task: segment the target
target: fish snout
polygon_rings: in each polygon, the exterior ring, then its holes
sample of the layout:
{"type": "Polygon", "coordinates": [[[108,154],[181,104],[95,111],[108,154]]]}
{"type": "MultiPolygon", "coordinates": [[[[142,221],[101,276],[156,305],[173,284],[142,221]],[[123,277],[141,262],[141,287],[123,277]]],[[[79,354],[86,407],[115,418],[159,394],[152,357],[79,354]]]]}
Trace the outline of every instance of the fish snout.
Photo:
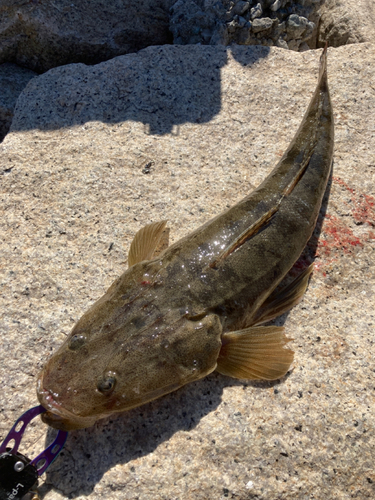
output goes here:
{"type": "Polygon", "coordinates": [[[55,394],[51,391],[44,388],[43,377],[44,373],[42,371],[38,378],[37,387],[37,396],[40,403],[47,411],[41,415],[42,421],[51,427],[59,430],[68,431],[88,427],[93,425],[98,418],[92,417],[79,416],[64,408],[60,402],[58,402],[58,394],[55,394]]]}

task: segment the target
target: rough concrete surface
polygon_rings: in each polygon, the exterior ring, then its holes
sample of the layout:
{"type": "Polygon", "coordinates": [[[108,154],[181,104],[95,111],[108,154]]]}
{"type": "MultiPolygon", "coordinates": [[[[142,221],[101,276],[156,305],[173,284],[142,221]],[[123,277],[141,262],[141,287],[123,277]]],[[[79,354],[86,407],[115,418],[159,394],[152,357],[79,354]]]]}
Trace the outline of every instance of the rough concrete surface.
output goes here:
{"type": "Polygon", "coordinates": [[[329,46],[337,47],[346,44],[366,42],[374,42],[375,38],[375,8],[373,0],[360,0],[353,2],[350,0],[326,0],[321,10],[321,17],[319,26],[318,39],[320,46],[324,46],[327,40],[329,46]]]}
{"type": "MultiPolygon", "coordinates": [[[[233,204],[261,182],[281,156],[298,127],[316,84],[320,51],[295,52],[263,47],[157,46],[92,67],[73,65],[53,70],[32,80],[19,98],[12,127],[0,148],[1,209],[0,226],[1,395],[0,440],[4,437],[18,416],[36,403],[35,379],[46,358],[59,346],[76,321],[124,269],[130,242],[136,231],[150,221],[169,219],[172,242],[233,204]]],[[[373,498],[375,494],[374,453],[375,401],[374,350],[375,144],[375,50],[372,44],[358,44],[328,50],[329,78],[336,125],[336,136],[333,174],[318,229],[309,247],[316,251],[315,270],[303,302],[277,322],[285,325],[295,351],[294,367],[283,380],[272,383],[252,383],[230,379],[215,373],[147,405],[97,423],[94,427],[70,433],[64,450],[46,474],[41,489],[45,499],[213,500],[330,499],[373,498]]],[[[20,450],[32,457],[46,445],[46,426],[36,422],[26,434],[20,450]]]]}

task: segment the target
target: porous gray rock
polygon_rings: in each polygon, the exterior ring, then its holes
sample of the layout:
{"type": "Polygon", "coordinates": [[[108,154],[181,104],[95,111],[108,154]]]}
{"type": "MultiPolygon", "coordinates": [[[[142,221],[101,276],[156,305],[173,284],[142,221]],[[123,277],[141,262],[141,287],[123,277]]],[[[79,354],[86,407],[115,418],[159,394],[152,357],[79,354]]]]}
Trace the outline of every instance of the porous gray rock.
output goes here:
{"type": "Polygon", "coordinates": [[[13,62],[40,73],[57,66],[75,62],[94,64],[118,55],[136,51],[147,46],[170,43],[171,37],[169,30],[169,9],[173,2],[172,0],[143,0],[139,2],[124,2],[120,0],[104,2],[100,0],[57,0],[48,2],[15,0],[2,0],[1,5],[0,30],[0,63],[13,62]]]}
{"type": "Polygon", "coordinates": [[[252,31],[255,33],[265,32],[269,33],[272,29],[273,23],[272,19],[265,17],[257,19],[255,19],[252,23],[252,31]]]}
{"type": "Polygon", "coordinates": [[[292,38],[297,38],[295,39],[301,38],[307,27],[308,21],[307,19],[301,16],[295,15],[297,14],[293,14],[291,15],[290,15],[287,21],[287,32],[289,37],[292,38]]]}
{"type": "Polygon", "coordinates": [[[262,5],[259,3],[258,3],[251,9],[250,14],[250,19],[253,20],[257,18],[261,17],[261,16],[263,12],[262,5]]]}
{"type": "Polygon", "coordinates": [[[13,116],[13,112],[18,96],[32,77],[36,76],[36,73],[30,70],[23,68],[11,63],[5,63],[0,65],[0,90],[1,88],[0,97],[0,141],[2,141],[10,127],[13,116]]]}
{"type": "Polygon", "coordinates": [[[200,0],[178,0],[171,9],[170,29],[173,34],[174,44],[186,44],[191,43],[214,44],[218,43],[226,45],[234,43],[248,45],[261,45],[270,46],[275,45],[296,50],[302,50],[306,44],[310,48],[315,48],[317,36],[316,26],[319,21],[319,8],[323,0],[301,2],[297,1],[276,0],[248,1],[211,0],[207,2],[200,0]]]}
{"type": "MultiPolygon", "coordinates": [[[[151,221],[168,219],[173,242],[241,199],[263,180],[286,149],[300,123],[316,85],[320,50],[301,53],[266,47],[157,46],[94,66],[72,65],[52,70],[31,81],[19,99],[11,129],[1,146],[0,261],[1,360],[0,441],[22,412],[36,404],[35,387],[37,374],[47,357],[61,344],[75,322],[125,268],[129,243],[138,229],[151,221]]],[[[375,481],[373,465],[375,406],[373,361],[375,220],[374,115],[375,48],[370,44],[357,44],[328,50],[328,73],[335,119],[335,148],[333,174],[314,237],[310,242],[307,255],[316,254],[314,272],[303,301],[277,322],[284,325],[296,355],[292,370],[283,380],[270,383],[240,382],[215,373],[147,405],[97,423],[94,427],[70,433],[63,452],[50,468],[41,487],[44,500],[88,499],[149,500],[283,499],[287,500],[373,498],[375,481]]],[[[33,456],[45,446],[45,425],[31,426],[20,449],[33,456]]]]}
{"type": "Polygon", "coordinates": [[[275,2],[270,5],[270,10],[275,12],[276,11],[282,6],[282,0],[275,0],[275,2]]]}
{"type": "Polygon", "coordinates": [[[250,2],[242,0],[237,1],[232,9],[233,14],[236,15],[241,15],[245,13],[249,8],[250,6],[250,2]]]}

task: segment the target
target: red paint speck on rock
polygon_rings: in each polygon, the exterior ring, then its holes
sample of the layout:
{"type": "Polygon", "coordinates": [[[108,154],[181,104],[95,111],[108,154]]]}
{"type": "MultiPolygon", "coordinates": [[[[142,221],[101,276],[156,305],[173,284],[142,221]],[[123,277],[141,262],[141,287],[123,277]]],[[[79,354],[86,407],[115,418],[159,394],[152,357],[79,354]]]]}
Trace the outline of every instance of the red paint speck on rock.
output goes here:
{"type": "MultiPolygon", "coordinates": [[[[322,257],[325,264],[331,263],[343,254],[350,254],[354,253],[356,248],[363,247],[366,243],[375,238],[375,233],[371,230],[358,237],[354,235],[353,231],[349,226],[350,222],[350,218],[340,218],[334,215],[326,214],[323,222],[321,235],[317,245],[316,254],[317,257],[322,257]]],[[[333,176],[332,181],[340,186],[350,193],[350,201],[344,202],[353,222],[358,225],[367,225],[371,227],[375,227],[375,198],[369,195],[362,193],[358,193],[356,189],[351,187],[341,179],[333,176]]],[[[314,266],[316,270],[324,273],[321,268],[321,263],[317,262],[314,266]]]]}
{"type": "Polygon", "coordinates": [[[359,238],[355,236],[352,230],[348,227],[337,217],[327,214],[324,221],[323,228],[323,237],[318,244],[318,254],[323,255],[330,256],[333,251],[339,250],[345,254],[352,253],[354,247],[359,246],[363,247],[364,243],[359,238]]]}
{"type": "Polygon", "coordinates": [[[355,189],[350,187],[341,179],[337,177],[332,177],[333,181],[344,188],[347,191],[351,193],[351,203],[347,203],[348,206],[352,208],[352,216],[354,220],[357,224],[368,224],[373,227],[375,227],[375,199],[373,196],[362,193],[357,193],[355,189]]]}

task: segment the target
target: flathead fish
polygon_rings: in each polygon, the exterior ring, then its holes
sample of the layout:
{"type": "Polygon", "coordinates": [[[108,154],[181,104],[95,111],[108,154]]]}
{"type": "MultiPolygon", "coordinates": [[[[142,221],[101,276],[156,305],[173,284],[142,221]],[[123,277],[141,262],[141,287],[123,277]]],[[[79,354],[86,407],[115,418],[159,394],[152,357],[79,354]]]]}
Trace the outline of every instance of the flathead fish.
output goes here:
{"type": "Polygon", "coordinates": [[[257,189],[237,204],[155,256],[155,252],[166,225],[165,221],[148,225],[136,234],[129,252],[129,267],[111,286],[105,294],[80,319],[64,343],[45,365],[39,377],[37,391],[40,402],[47,410],[42,419],[53,428],[68,430],[92,426],[98,419],[136,407],[177,389],[214,371],[241,379],[278,379],[287,372],[293,359],[293,351],[285,347],[289,340],[285,335],[283,327],[261,325],[288,310],[300,300],[306,288],[311,266],[285,288],[275,289],[300,255],[314,229],[331,169],[334,138],[333,117],[327,81],[326,48],[321,57],[318,84],[299,129],[284,155],[271,173],[257,189]]]}

